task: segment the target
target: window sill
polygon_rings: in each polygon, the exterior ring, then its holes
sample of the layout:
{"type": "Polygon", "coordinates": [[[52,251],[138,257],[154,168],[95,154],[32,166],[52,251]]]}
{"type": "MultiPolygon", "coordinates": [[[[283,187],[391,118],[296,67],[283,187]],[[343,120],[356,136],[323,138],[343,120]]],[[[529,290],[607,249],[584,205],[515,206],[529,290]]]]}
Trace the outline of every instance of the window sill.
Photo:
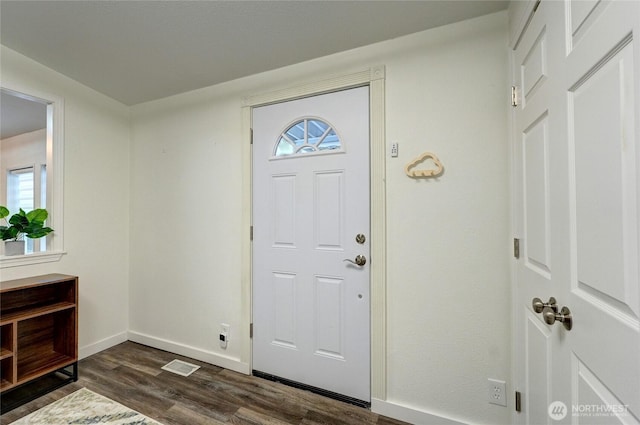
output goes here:
{"type": "Polygon", "coordinates": [[[5,268],[29,265],[51,262],[56,262],[60,260],[62,256],[67,253],[64,251],[49,251],[51,252],[31,253],[33,254],[10,256],[0,256],[0,269],[5,268]]]}

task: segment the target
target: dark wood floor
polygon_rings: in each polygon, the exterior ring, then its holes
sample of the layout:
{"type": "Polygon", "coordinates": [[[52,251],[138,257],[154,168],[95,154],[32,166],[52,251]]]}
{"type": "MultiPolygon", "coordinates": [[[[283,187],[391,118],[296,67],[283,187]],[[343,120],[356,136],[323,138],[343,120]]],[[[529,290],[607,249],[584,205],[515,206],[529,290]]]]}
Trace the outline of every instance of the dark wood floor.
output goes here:
{"type": "Polygon", "coordinates": [[[366,409],[350,405],[308,392],[258,378],[241,374],[198,361],[130,342],[126,342],[82,360],[79,365],[79,380],[0,416],[0,425],[8,424],[38,409],[83,387],[110,398],[166,425],[233,424],[296,424],[305,425],[328,424],[367,424],[400,425],[405,423],[372,413],[366,409]],[[159,369],[164,365],[176,358],[202,366],[188,378],[159,369]]]}

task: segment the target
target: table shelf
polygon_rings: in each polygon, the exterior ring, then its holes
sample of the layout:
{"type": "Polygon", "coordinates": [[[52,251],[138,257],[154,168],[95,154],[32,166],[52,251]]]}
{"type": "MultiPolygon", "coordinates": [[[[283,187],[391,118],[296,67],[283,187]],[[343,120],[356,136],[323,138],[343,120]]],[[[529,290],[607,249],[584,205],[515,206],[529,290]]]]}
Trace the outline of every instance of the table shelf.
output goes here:
{"type": "MultiPolygon", "coordinates": [[[[3,397],[13,389],[26,384],[38,378],[72,365],[74,366],[73,378],[77,380],[78,340],[78,278],[74,276],[51,274],[31,278],[0,282],[0,363],[0,389],[3,397]]],[[[3,401],[2,414],[7,411],[3,401]]]]}

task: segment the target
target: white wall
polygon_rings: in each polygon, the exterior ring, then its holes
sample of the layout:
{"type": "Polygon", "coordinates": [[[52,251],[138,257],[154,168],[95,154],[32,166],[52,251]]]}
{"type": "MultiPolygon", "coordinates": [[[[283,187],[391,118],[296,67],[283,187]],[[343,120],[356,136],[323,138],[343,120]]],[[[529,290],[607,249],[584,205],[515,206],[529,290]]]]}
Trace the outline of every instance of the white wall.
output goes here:
{"type": "Polygon", "coordinates": [[[238,370],[249,367],[241,356],[244,341],[237,330],[247,328],[241,316],[241,189],[242,97],[381,65],[386,65],[386,116],[387,140],[400,142],[400,157],[387,159],[388,299],[387,400],[374,405],[375,409],[417,422],[428,421],[427,413],[471,423],[509,423],[510,409],[487,404],[487,378],[510,379],[510,293],[508,267],[508,169],[507,118],[508,100],[506,11],[443,27],[133,107],[131,164],[130,335],[133,339],[186,354],[238,370]],[[425,150],[436,152],[445,166],[444,176],[434,180],[411,180],[402,173],[405,163],[425,150]],[[227,351],[220,349],[216,339],[221,321],[233,326],[227,351]]]}
{"type": "Polygon", "coordinates": [[[390,62],[387,71],[387,139],[400,142],[400,157],[387,160],[388,268],[388,400],[397,404],[424,410],[472,423],[510,423],[510,410],[487,403],[487,378],[510,380],[510,282],[508,260],[509,186],[507,118],[508,100],[506,21],[503,13],[427,33],[424,46],[390,62]],[[403,174],[402,165],[424,150],[436,152],[445,167],[444,175],[436,180],[410,180],[403,174]]]}
{"type": "Polygon", "coordinates": [[[35,175],[36,182],[40,177],[40,166],[46,165],[46,128],[33,131],[10,137],[0,140],[0,204],[7,207],[7,175],[10,170],[33,166],[35,175]]]}
{"type": "Polygon", "coordinates": [[[46,164],[46,128],[29,132],[10,137],[0,140],[0,167],[5,170],[17,167],[29,166],[35,164],[46,164]]]}
{"type": "Polygon", "coordinates": [[[19,54],[3,46],[0,51],[2,83],[17,87],[22,87],[64,98],[65,106],[64,210],[65,254],[59,262],[0,269],[1,280],[6,280],[48,273],[66,273],[80,276],[79,344],[82,357],[126,339],[129,311],[128,291],[129,283],[129,157],[130,125],[129,108],[19,54]]]}
{"type": "MultiPolygon", "coordinates": [[[[170,100],[168,109],[163,108],[166,102],[134,108],[131,189],[131,313],[130,328],[136,341],[158,345],[158,339],[197,349],[197,354],[189,351],[182,353],[238,370],[239,340],[233,337],[240,328],[239,302],[240,298],[240,244],[239,237],[241,202],[240,149],[237,145],[240,133],[240,106],[238,98],[217,97],[214,101],[203,91],[170,100]],[[217,340],[221,321],[231,325],[231,341],[227,353],[219,349],[217,340]],[[147,335],[154,337],[154,343],[143,338],[147,335]],[[224,361],[225,356],[235,359],[228,363],[224,361]]],[[[177,347],[168,345],[161,348],[177,351],[177,347]]]]}

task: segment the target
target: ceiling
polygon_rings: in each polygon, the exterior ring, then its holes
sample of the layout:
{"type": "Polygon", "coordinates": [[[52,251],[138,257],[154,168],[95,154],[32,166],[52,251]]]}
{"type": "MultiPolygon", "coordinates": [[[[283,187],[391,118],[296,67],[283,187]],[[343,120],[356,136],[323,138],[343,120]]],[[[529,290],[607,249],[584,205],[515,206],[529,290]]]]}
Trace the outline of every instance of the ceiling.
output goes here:
{"type": "Polygon", "coordinates": [[[39,102],[18,97],[2,90],[0,93],[0,140],[41,129],[46,128],[47,112],[46,104],[39,102]]]}
{"type": "Polygon", "coordinates": [[[0,0],[0,39],[2,44],[127,105],[133,105],[208,86],[439,26],[506,9],[508,1],[463,0],[429,1],[316,1],[310,0],[278,1],[16,1],[0,0]]]}

